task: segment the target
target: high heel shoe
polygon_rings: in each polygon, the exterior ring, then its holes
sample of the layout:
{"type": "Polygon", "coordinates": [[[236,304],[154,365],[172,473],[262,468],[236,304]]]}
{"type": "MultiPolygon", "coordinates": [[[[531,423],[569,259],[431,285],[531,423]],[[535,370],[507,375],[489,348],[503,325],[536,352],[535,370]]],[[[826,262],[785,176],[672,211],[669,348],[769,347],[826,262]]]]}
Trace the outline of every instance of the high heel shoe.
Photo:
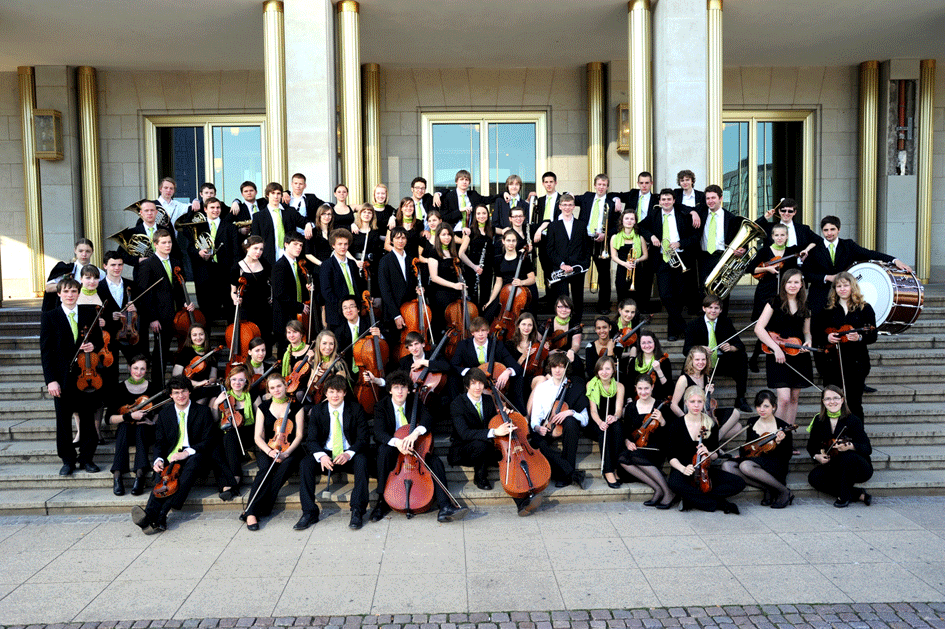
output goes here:
{"type": "Polygon", "coordinates": [[[871,506],[872,502],[872,497],[869,493],[864,490],[862,494],[860,499],[866,507],[871,506]]]}
{"type": "Polygon", "coordinates": [[[658,497],[655,493],[654,496],[650,499],[642,503],[645,507],[654,507],[660,504],[662,496],[658,497]]]}
{"type": "Polygon", "coordinates": [[[785,508],[793,503],[794,495],[789,489],[786,498],[780,498],[772,504],[771,503],[771,508],[776,509],[781,509],[785,508]]]}
{"type": "Polygon", "coordinates": [[[668,510],[670,509],[681,500],[681,496],[676,495],[669,503],[663,503],[661,502],[654,506],[661,510],[668,510]]]}
{"type": "Polygon", "coordinates": [[[761,506],[771,506],[773,502],[771,494],[768,490],[764,490],[763,498],[760,503],[761,506]]]}
{"type": "Polygon", "coordinates": [[[606,481],[606,483],[608,487],[613,489],[617,489],[621,488],[623,483],[619,480],[614,482],[606,481]]]}

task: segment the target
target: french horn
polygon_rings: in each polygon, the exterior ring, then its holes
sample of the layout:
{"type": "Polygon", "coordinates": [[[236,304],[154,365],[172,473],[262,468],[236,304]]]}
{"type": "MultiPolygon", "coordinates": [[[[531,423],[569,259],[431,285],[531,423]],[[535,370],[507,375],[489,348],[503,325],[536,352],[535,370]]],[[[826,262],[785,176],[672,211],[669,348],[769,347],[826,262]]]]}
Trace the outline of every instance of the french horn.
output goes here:
{"type": "MultiPolygon", "coordinates": [[[[171,223],[169,216],[164,208],[159,204],[155,202],[157,211],[156,224],[159,228],[167,229],[170,227],[171,223]]],[[[141,208],[141,204],[147,201],[151,201],[148,199],[142,199],[124,208],[124,210],[138,214],[141,208]]]]}
{"type": "Polygon", "coordinates": [[[134,228],[128,227],[108,237],[110,239],[118,242],[119,246],[129,254],[135,257],[142,258],[148,257],[153,253],[153,249],[151,241],[146,234],[134,233],[134,228]]]}

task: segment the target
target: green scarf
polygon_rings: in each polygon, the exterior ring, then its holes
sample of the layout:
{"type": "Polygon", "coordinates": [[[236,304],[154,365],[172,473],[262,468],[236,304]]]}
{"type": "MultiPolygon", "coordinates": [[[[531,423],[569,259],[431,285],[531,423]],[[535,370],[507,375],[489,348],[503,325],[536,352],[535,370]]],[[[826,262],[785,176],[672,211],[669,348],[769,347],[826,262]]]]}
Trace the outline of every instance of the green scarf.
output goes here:
{"type": "Polygon", "coordinates": [[[97,294],[97,290],[95,289],[89,289],[82,287],[81,292],[83,295],[91,297],[97,294]]]}
{"type": "Polygon", "coordinates": [[[617,392],[617,382],[615,378],[611,378],[610,387],[605,390],[603,384],[599,377],[596,376],[587,383],[586,390],[586,394],[589,400],[599,407],[601,397],[608,398],[614,397],[617,392]]]}
{"type": "Polygon", "coordinates": [[[257,362],[251,359],[250,360],[250,364],[254,369],[263,366],[264,363],[262,362],[257,363],[257,362]]]}
{"type": "Polygon", "coordinates": [[[202,345],[192,345],[192,348],[196,354],[203,354],[204,352],[204,346],[202,345]]]}
{"type": "Polygon", "coordinates": [[[305,346],[304,342],[296,346],[290,346],[284,354],[282,361],[282,368],[281,373],[284,378],[288,376],[292,369],[293,352],[298,352],[305,346]]]}
{"type": "Polygon", "coordinates": [[[828,410],[827,413],[828,418],[835,419],[840,417],[842,413],[842,409],[835,412],[832,412],[828,410]]]}
{"type": "Polygon", "coordinates": [[[243,425],[248,426],[253,425],[255,421],[255,417],[252,411],[252,400],[249,391],[245,390],[239,394],[229,389],[228,393],[236,401],[242,403],[243,407],[242,412],[244,418],[243,425]]]}
{"type": "Polygon", "coordinates": [[[785,251],[786,247],[786,245],[779,246],[773,243],[769,246],[773,252],[777,252],[780,253],[785,251]]]}
{"type": "MultiPolygon", "coordinates": [[[[810,433],[814,424],[820,416],[819,412],[813,416],[811,421],[806,428],[806,432],[810,433]]],[[[840,418],[842,411],[838,411],[834,413],[830,411],[827,411],[828,418],[840,418]]]]}
{"type": "Polygon", "coordinates": [[[565,319],[563,319],[555,315],[554,320],[557,325],[567,328],[571,318],[570,316],[565,319]]]}
{"type": "Polygon", "coordinates": [[[639,258],[642,254],[642,240],[640,236],[634,232],[629,236],[622,230],[614,235],[614,248],[618,250],[624,246],[628,242],[632,242],[633,259],[639,258]]]}
{"type": "Polygon", "coordinates": [[[654,357],[644,364],[640,365],[639,357],[637,361],[634,361],[634,368],[637,373],[644,374],[648,373],[651,371],[655,358],[654,357]]]}
{"type": "Polygon", "coordinates": [[[146,380],[145,378],[137,379],[132,378],[134,377],[129,376],[127,380],[128,383],[132,385],[139,385],[145,382],[146,380]]]}
{"type": "Polygon", "coordinates": [[[272,400],[273,403],[282,404],[287,402],[288,400],[288,396],[287,396],[283,398],[277,398],[273,397],[272,400]]]}

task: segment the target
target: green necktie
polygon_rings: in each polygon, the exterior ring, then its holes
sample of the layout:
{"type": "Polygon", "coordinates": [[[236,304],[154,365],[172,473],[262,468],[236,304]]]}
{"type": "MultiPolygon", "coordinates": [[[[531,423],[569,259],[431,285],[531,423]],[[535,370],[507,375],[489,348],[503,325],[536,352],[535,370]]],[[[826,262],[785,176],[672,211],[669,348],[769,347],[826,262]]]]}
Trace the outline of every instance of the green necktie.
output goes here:
{"type": "MultiPolygon", "coordinates": [[[[216,249],[215,244],[217,231],[217,227],[215,222],[211,220],[210,227],[210,231],[211,241],[213,244],[214,251],[216,249]]],[[[215,262],[218,262],[216,253],[215,252],[211,259],[215,262]]]]}
{"type": "Polygon", "coordinates": [[[636,210],[637,210],[637,214],[638,222],[642,221],[644,217],[643,214],[643,198],[642,193],[638,198],[638,202],[636,210]]]}
{"type": "Polygon", "coordinates": [[[669,214],[663,212],[662,230],[663,234],[663,238],[661,243],[663,251],[662,252],[663,261],[668,263],[671,257],[669,234],[669,214]]]}
{"type": "Polygon", "coordinates": [[[332,439],[332,458],[335,459],[342,454],[344,450],[343,441],[343,431],[342,424],[338,410],[334,410],[333,413],[334,435],[332,439]]]}
{"type": "Polygon", "coordinates": [[[275,229],[275,239],[276,237],[275,247],[277,250],[283,248],[284,244],[285,233],[280,210],[270,210],[271,212],[273,222],[275,229]]]}
{"type": "Polygon", "coordinates": [[[467,224],[466,214],[465,210],[467,206],[467,197],[463,193],[459,195],[460,206],[462,217],[462,227],[465,228],[467,224]]]}
{"type": "Polygon", "coordinates": [[[173,279],[172,272],[168,259],[166,259],[162,261],[164,268],[167,274],[168,278],[171,283],[173,283],[173,279]]]}
{"type": "Polygon", "coordinates": [[[715,330],[716,321],[709,321],[708,334],[708,341],[710,348],[714,348],[711,351],[711,363],[714,368],[718,360],[718,352],[716,335],[715,330]]]}
{"type": "Polygon", "coordinates": [[[486,346],[476,346],[477,356],[480,363],[486,363],[486,356],[485,358],[486,350],[486,346]]]}
{"type": "Polygon", "coordinates": [[[483,414],[482,409],[481,400],[475,403],[476,409],[481,420],[483,418],[483,414]]]}
{"type": "Polygon", "coordinates": [[[153,241],[153,239],[155,228],[156,227],[152,226],[146,228],[149,241],[153,241]]]}
{"type": "Polygon", "coordinates": [[[343,272],[348,290],[348,295],[354,295],[355,292],[353,286],[348,266],[346,261],[339,263],[343,272]]]}
{"type": "Polygon", "coordinates": [[[831,263],[835,263],[835,243],[830,243],[829,247],[831,263]]]}
{"type": "Polygon", "coordinates": [[[590,235],[596,233],[596,229],[598,221],[600,209],[600,199],[596,197],[593,207],[592,212],[588,226],[588,231],[590,235]]]}
{"type": "Polygon", "coordinates": [[[179,419],[179,434],[177,442],[175,446],[168,455],[181,451],[182,449],[186,432],[186,418],[184,410],[178,411],[179,419]]]}
{"type": "Polygon", "coordinates": [[[293,275],[295,279],[296,289],[296,300],[300,303],[303,301],[302,296],[302,290],[298,272],[297,267],[297,263],[293,261],[291,265],[293,270],[293,275]]]}
{"type": "MultiPolygon", "coordinates": [[[[351,339],[357,339],[359,335],[357,325],[348,323],[351,330],[351,339]]],[[[352,373],[359,373],[359,368],[355,361],[352,357],[352,373]]]]}
{"type": "Polygon", "coordinates": [[[68,314],[71,329],[73,336],[74,341],[78,341],[78,329],[76,317],[76,312],[74,311],[68,314]]]}
{"type": "Polygon", "coordinates": [[[546,195],[545,213],[543,219],[543,220],[550,221],[553,215],[553,210],[552,195],[546,195]]]}
{"type": "Polygon", "coordinates": [[[396,410],[398,411],[397,416],[397,427],[398,429],[408,424],[403,407],[400,407],[396,410]]]}
{"type": "Polygon", "coordinates": [[[711,254],[716,252],[717,248],[716,244],[717,242],[717,221],[716,223],[717,212],[710,212],[710,218],[707,236],[707,252],[711,254]]]}

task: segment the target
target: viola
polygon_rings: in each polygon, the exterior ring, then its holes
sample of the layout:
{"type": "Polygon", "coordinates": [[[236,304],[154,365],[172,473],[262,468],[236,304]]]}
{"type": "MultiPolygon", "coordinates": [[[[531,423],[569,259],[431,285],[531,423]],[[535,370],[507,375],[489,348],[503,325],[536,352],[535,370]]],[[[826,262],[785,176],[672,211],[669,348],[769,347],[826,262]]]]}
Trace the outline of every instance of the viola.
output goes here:
{"type": "Polygon", "coordinates": [[[776,438],[779,431],[786,433],[796,430],[798,427],[795,423],[789,426],[774,432],[765,433],[757,438],[742,445],[740,450],[743,457],[752,458],[772,451],[778,445],[776,438]]]}
{"type": "Polygon", "coordinates": [[[178,491],[179,481],[182,469],[182,463],[178,460],[177,462],[166,464],[160,475],[160,479],[153,488],[152,493],[157,498],[168,498],[178,491]]]}
{"type": "Polygon", "coordinates": [[[644,417],[639,428],[635,430],[631,433],[631,438],[638,447],[647,447],[650,439],[652,435],[661,425],[659,421],[655,416],[656,411],[658,411],[665,405],[671,402],[671,397],[667,397],[664,401],[659,404],[644,417]]]}
{"type": "MultiPolygon", "coordinates": [[[[692,464],[695,469],[692,477],[692,484],[696,487],[703,493],[707,493],[711,491],[712,485],[709,475],[709,469],[711,462],[711,456],[702,457],[698,452],[694,453],[692,464]]],[[[699,447],[703,444],[703,438],[708,435],[708,430],[703,426],[700,430],[698,442],[699,447]]]]}
{"type": "Polygon", "coordinates": [[[467,287],[457,259],[453,259],[453,263],[458,279],[462,286],[461,298],[448,305],[444,312],[446,327],[458,331],[456,335],[450,337],[444,353],[447,358],[451,359],[459,342],[471,336],[470,326],[472,318],[479,316],[479,311],[476,305],[467,299],[467,287]]]}
{"type": "Polygon", "coordinates": [[[292,405],[291,399],[287,399],[286,406],[282,419],[273,427],[275,431],[273,437],[266,443],[271,450],[276,450],[281,453],[286,451],[290,444],[286,436],[294,431],[294,422],[289,418],[292,405]]]}
{"type": "MultiPolygon", "coordinates": [[[[445,384],[445,378],[443,373],[431,373],[429,365],[422,369],[410,371],[410,376],[416,387],[417,396],[425,404],[430,393],[441,389],[445,384]]],[[[435,348],[428,361],[429,363],[433,362],[448,341],[449,336],[456,334],[455,330],[448,329],[435,348]]]]}
{"type": "Polygon", "coordinates": [[[228,376],[235,365],[246,365],[249,348],[249,343],[255,338],[262,335],[259,328],[254,322],[241,320],[241,309],[243,294],[248,281],[241,275],[238,281],[237,293],[238,301],[235,311],[234,320],[225,330],[225,340],[230,349],[229,359],[226,366],[225,375],[228,376]]]}
{"type": "MultiPolygon", "coordinates": [[[[858,334],[862,335],[874,331],[877,327],[872,325],[866,325],[860,328],[855,328],[848,323],[837,328],[828,328],[824,331],[828,336],[831,334],[835,334],[839,336],[839,343],[846,343],[852,341],[848,337],[853,334],[858,334]]],[[[828,344],[825,350],[829,351],[835,347],[835,344],[828,344]]]]}
{"type": "Polygon", "coordinates": [[[556,439],[562,436],[563,432],[563,427],[562,423],[551,424],[551,420],[559,413],[570,409],[568,404],[564,401],[567,393],[570,388],[572,383],[571,379],[566,378],[557,395],[546,417],[541,423],[550,431],[547,434],[556,439]]]}
{"type": "MultiPolygon", "coordinates": [[[[80,352],[77,357],[77,365],[79,369],[79,373],[77,377],[76,384],[79,391],[95,391],[100,389],[103,385],[103,379],[98,369],[101,358],[99,352],[93,351],[87,351],[85,352],[80,352]]],[[[83,333],[84,339],[82,345],[87,338],[89,330],[85,329],[83,333]]]]}
{"type": "MultiPolygon", "coordinates": [[[[140,339],[139,330],[139,316],[137,310],[133,311],[126,311],[127,305],[120,313],[121,326],[117,335],[117,340],[121,343],[133,346],[138,344],[140,339]]],[[[131,303],[131,286],[126,287],[127,302],[131,303]]]]}
{"type": "Polygon", "coordinates": [[[324,396],[323,386],[326,379],[333,373],[333,368],[342,358],[341,353],[330,363],[328,363],[326,368],[319,367],[318,369],[322,370],[320,376],[312,381],[302,397],[302,399],[309,398],[313,404],[317,404],[321,402],[324,396]]]}
{"type": "MultiPolygon", "coordinates": [[[[185,308],[181,308],[175,315],[173,320],[174,328],[178,337],[179,341],[185,338],[188,333],[191,326],[196,323],[206,325],[206,318],[202,312],[198,309],[190,311],[185,308]]],[[[180,267],[174,266],[174,275],[180,284],[182,288],[184,299],[184,303],[191,303],[190,297],[186,287],[186,283],[180,267]]]]}
{"type": "Polygon", "coordinates": [[[529,422],[524,416],[517,412],[506,413],[502,394],[492,386],[493,397],[496,401],[497,413],[489,422],[488,428],[493,430],[506,423],[515,426],[508,436],[494,437],[494,442],[501,454],[499,464],[500,480],[506,493],[514,498],[523,498],[542,492],[551,480],[551,467],[544,455],[529,444],[527,436],[529,432],[529,422]]]}
{"type": "Polygon", "coordinates": [[[644,326],[650,322],[653,316],[652,314],[647,314],[642,318],[640,323],[632,328],[626,328],[622,330],[620,335],[615,338],[615,345],[620,345],[626,348],[631,346],[636,343],[638,336],[638,331],[644,326]]]}
{"type": "MultiPolygon", "coordinates": [[[[503,309],[497,317],[493,325],[493,332],[499,340],[503,341],[514,334],[515,322],[531,301],[531,293],[527,287],[521,287],[507,284],[502,287],[498,298],[504,305],[503,309]]],[[[525,253],[524,249],[520,252],[517,265],[512,279],[518,279],[525,253]]]]}
{"type": "MultiPolygon", "coordinates": [[[[403,358],[409,353],[406,347],[406,336],[411,332],[417,332],[424,338],[424,349],[428,351],[432,348],[431,338],[432,334],[429,323],[432,317],[432,310],[427,304],[422,290],[417,298],[404,304],[400,308],[400,314],[405,324],[401,332],[399,358],[403,358]]],[[[412,265],[413,270],[417,278],[417,285],[421,286],[421,277],[418,259],[414,259],[412,265]]]]}
{"type": "Polygon", "coordinates": [[[183,370],[184,375],[188,378],[199,376],[209,369],[211,366],[208,360],[214,354],[225,349],[225,346],[221,345],[200,356],[195,356],[183,370]]]}
{"type": "MultiPolygon", "coordinates": [[[[389,357],[389,348],[386,341],[369,333],[369,335],[355,342],[352,352],[354,361],[361,373],[369,372],[379,378],[384,378],[385,374],[384,366],[387,362],[389,357]]],[[[367,382],[362,378],[356,384],[354,394],[366,413],[372,416],[375,405],[380,398],[377,388],[373,381],[367,382]]],[[[364,306],[369,312],[371,328],[377,326],[373,308],[373,299],[369,290],[365,290],[362,294],[362,299],[364,306]]]]}
{"type": "MultiPolygon", "coordinates": [[[[775,267],[780,274],[785,261],[798,257],[796,253],[788,256],[775,256],[766,262],[765,262],[758,266],[775,267]]],[[[762,280],[768,275],[768,271],[754,272],[752,275],[756,280],[762,280]]]]}
{"type": "MultiPolygon", "coordinates": [[[[805,345],[804,345],[801,339],[796,337],[784,337],[769,331],[769,335],[774,342],[781,347],[783,351],[786,355],[793,356],[799,355],[801,351],[816,352],[821,352],[825,350],[805,345]]],[[[773,354],[774,350],[769,347],[766,343],[762,343],[762,350],[767,354],[773,354]]]]}
{"type": "MultiPolygon", "coordinates": [[[[434,480],[422,462],[432,447],[432,433],[428,431],[415,440],[413,452],[409,454],[399,453],[397,462],[388,477],[384,493],[384,499],[393,510],[406,514],[410,517],[415,514],[427,511],[434,498],[434,480]]],[[[410,435],[417,426],[417,413],[420,402],[415,399],[411,411],[410,423],[397,429],[394,434],[395,438],[402,439],[410,435]]]]}

